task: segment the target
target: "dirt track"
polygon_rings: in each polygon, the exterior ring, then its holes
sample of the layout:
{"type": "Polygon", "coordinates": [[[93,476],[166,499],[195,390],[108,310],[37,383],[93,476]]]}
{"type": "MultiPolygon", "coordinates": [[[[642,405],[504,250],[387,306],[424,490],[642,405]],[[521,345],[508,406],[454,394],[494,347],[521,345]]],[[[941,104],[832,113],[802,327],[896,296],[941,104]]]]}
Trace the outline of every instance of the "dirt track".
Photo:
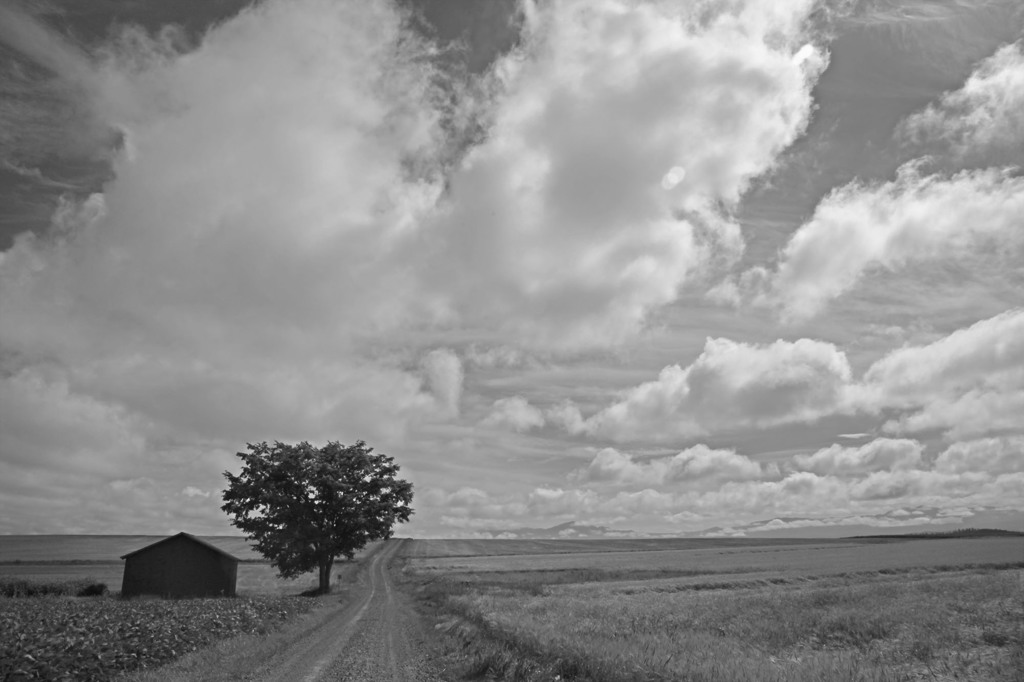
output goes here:
{"type": "Polygon", "coordinates": [[[249,679],[265,682],[313,682],[337,680],[374,682],[381,681],[426,682],[443,679],[428,661],[423,645],[425,633],[419,618],[404,596],[393,588],[388,571],[388,563],[400,549],[405,540],[391,540],[369,558],[359,575],[357,596],[321,610],[302,632],[297,633],[292,644],[249,679]]]}

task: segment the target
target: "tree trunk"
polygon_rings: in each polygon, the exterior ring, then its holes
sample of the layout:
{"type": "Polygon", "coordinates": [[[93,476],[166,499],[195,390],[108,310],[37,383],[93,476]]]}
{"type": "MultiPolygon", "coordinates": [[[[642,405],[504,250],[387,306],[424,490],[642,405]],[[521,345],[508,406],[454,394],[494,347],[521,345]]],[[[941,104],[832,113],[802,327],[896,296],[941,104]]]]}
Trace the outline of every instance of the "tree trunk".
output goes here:
{"type": "Polygon", "coordinates": [[[319,587],[318,592],[321,594],[326,594],[330,592],[330,580],[333,563],[333,557],[324,559],[319,562],[319,587]]]}

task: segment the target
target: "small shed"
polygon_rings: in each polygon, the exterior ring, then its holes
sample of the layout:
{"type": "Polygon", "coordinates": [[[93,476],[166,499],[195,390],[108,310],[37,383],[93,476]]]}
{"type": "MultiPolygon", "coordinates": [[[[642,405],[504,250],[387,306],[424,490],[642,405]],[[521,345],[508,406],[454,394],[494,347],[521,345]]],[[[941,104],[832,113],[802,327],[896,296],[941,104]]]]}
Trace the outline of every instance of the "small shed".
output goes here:
{"type": "Polygon", "coordinates": [[[125,561],[121,594],[125,597],[140,595],[153,595],[165,597],[188,597],[235,596],[238,559],[221,549],[188,533],[182,532],[120,557],[125,561]]]}

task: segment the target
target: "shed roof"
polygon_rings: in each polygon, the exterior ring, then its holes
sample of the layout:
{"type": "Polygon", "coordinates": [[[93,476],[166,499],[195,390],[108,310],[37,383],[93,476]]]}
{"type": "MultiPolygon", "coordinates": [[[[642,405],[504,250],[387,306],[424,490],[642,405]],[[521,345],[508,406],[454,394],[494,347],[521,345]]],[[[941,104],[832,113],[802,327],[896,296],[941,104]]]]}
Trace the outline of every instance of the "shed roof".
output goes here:
{"type": "Polygon", "coordinates": [[[212,550],[235,561],[239,561],[239,559],[222,549],[200,538],[185,532],[181,532],[177,534],[163,539],[139,549],[122,556],[121,559],[126,559],[132,556],[151,549],[163,544],[179,538],[183,538],[212,550]]]}

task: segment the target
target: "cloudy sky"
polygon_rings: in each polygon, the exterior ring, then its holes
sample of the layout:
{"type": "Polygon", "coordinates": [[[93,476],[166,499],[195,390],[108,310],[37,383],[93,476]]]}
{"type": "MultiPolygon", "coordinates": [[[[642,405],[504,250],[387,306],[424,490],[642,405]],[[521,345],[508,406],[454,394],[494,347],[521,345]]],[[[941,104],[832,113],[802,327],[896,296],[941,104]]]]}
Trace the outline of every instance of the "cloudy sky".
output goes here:
{"type": "Polygon", "coordinates": [[[572,522],[654,533],[849,533],[964,524],[1024,528],[1024,35],[1020,0],[608,0],[363,2],[355,0],[0,1],[0,533],[231,533],[219,506],[224,472],[248,441],[365,441],[397,459],[416,489],[416,516],[401,534],[451,536],[572,522]]]}

